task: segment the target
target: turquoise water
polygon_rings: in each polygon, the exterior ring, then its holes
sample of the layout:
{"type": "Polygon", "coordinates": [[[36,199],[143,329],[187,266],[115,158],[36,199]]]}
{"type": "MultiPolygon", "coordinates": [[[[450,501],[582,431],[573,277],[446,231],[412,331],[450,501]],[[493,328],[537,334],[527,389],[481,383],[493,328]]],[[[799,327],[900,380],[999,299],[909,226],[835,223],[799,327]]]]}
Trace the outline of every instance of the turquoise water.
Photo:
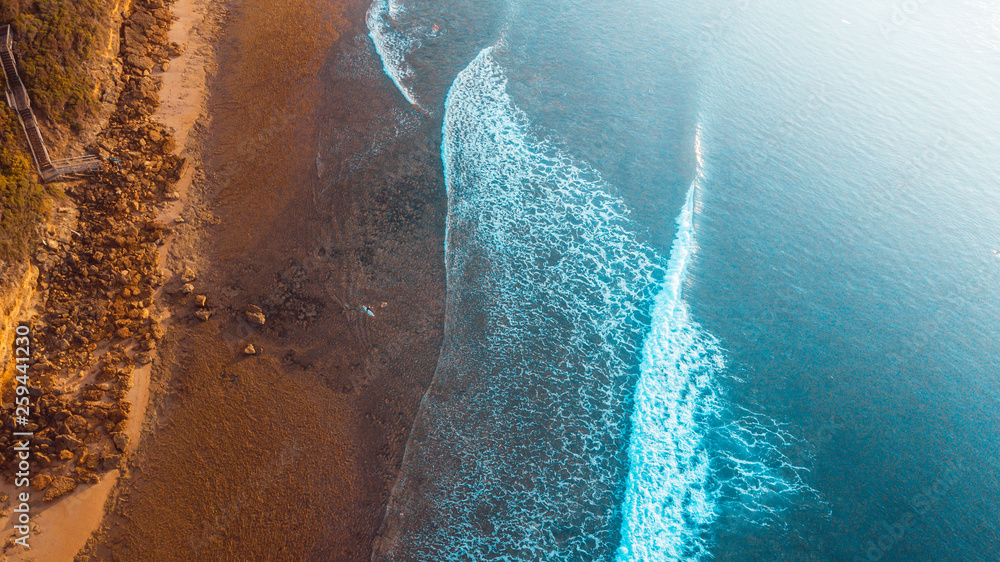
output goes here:
{"type": "Polygon", "coordinates": [[[1000,547],[997,472],[1000,239],[1000,2],[709,2],[693,7],[671,2],[639,2],[620,7],[594,2],[492,3],[479,11],[460,1],[428,4],[378,0],[369,13],[370,34],[401,101],[442,122],[442,155],[449,197],[446,333],[439,366],[411,436],[375,560],[991,560],[1000,547]]]}

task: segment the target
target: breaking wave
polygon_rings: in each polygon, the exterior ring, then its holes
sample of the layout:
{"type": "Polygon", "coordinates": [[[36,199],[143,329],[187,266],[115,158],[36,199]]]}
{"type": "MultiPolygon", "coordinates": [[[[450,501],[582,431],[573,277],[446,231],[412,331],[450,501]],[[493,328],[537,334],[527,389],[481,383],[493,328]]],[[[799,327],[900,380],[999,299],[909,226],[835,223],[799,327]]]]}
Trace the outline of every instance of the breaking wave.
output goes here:
{"type": "Polygon", "coordinates": [[[781,449],[792,437],[771,419],[726,405],[717,384],[726,364],[719,343],[692,320],[681,295],[694,245],[696,193],[704,174],[698,133],[699,173],[678,219],[677,236],[668,261],[640,240],[624,203],[593,168],[574,159],[535,131],[527,115],[515,106],[507,91],[507,78],[491,47],[485,50],[455,79],[446,101],[442,151],[449,202],[446,248],[448,286],[445,338],[434,380],[420,407],[374,555],[373,560],[696,560],[710,552],[712,526],[722,511],[765,522],[778,519],[786,496],[809,490],[798,476],[803,469],[788,462],[781,449]]]}

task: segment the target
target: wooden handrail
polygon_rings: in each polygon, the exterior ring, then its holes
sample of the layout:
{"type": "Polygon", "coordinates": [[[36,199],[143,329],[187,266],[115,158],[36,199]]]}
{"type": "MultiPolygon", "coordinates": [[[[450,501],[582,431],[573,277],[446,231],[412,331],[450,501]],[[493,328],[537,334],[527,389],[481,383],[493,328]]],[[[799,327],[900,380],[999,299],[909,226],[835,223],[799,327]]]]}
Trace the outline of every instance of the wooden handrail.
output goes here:
{"type": "Polygon", "coordinates": [[[45,143],[30,105],[30,98],[24,85],[17,72],[16,63],[12,49],[13,43],[13,33],[9,25],[5,25],[0,28],[0,56],[6,81],[8,104],[13,100],[13,107],[25,133],[38,172],[43,182],[51,181],[62,175],[96,169],[103,167],[103,161],[90,155],[65,159],[55,162],[50,159],[45,143]]]}

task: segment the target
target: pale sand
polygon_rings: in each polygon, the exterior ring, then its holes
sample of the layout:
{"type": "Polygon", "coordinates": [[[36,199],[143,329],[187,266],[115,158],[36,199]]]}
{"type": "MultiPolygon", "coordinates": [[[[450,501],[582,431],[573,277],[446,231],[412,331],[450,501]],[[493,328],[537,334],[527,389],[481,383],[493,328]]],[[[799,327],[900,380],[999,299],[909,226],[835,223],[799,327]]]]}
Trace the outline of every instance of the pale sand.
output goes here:
{"type": "MultiPolygon", "coordinates": [[[[157,218],[167,224],[180,215],[187,203],[187,194],[198,159],[197,142],[191,135],[194,124],[207,113],[207,93],[206,81],[213,62],[209,33],[215,26],[207,20],[208,8],[212,0],[177,0],[171,8],[176,18],[167,37],[184,46],[184,53],[171,61],[168,70],[158,74],[163,80],[159,107],[153,118],[166,126],[173,134],[178,147],[176,153],[189,159],[181,180],[174,186],[181,198],[166,205],[157,218]]],[[[50,562],[72,561],[94,531],[98,529],[105,514],[106,503],[121,475],[117,469],[105,474],[97,484],[80,486],[76,491],[50,504],[40,503],[41,493],[32,492],[32,528],[29,552],[19,547],[0,556],[0,560],[50,562]]],[[[149,401],[151,364],[135,369],[133,377],[134,384],[127,397],[133,406],[127,425],[126,433],[130,439],[126,457],[134,452],[139,442],[149,401]]],[[[172,237],[159,250],[161,268],[173,243],[172,237]]],[[[16,490],[9,485],[1,488],[10,495],[12,504],[16,490]]],[[[12,522],[3,517],[4,529],[11,529],[12,522]]]]}
{"type": "MultiPolygon", "coordinates": [[[[16,560],[46,562],[72,561],[78,550],[84,545],[91,534],[99,525],[104,515],[104,503],[119,478],[119,470],[114,470],[105,474],[97,484],[81,486],[73,493],[46,507],[37,515],[33,517],[38,529],[32,529],[30,540],[31,550],[11,553],[8,560],[16,560]]],[[[40,493],[33,493],[37,498],[40,493]]]]}
{"type": "Polygon", "coordinates": [[[191,183],[197,157],[197,144],[191,135],[194,124],[207,113],[207,77],[214,65],[213,53],[210,38],[214,26],[207,20],[211,0],[177,0],[171,8],[176,19],[168,35],[168,41],[177,42],[185,48],[183,54],[171,61],[167,71],[156,73],[163,80],[163,87],[160,93],[160,105],[153,117],[173,133],[177,146],[175,153],[189,159],[188,165],[174,189],[182,196],[180,200],[166,206],[166,212],[161,215],[161,220],[177,218],[186,203],[186,195],[191,183]]]}

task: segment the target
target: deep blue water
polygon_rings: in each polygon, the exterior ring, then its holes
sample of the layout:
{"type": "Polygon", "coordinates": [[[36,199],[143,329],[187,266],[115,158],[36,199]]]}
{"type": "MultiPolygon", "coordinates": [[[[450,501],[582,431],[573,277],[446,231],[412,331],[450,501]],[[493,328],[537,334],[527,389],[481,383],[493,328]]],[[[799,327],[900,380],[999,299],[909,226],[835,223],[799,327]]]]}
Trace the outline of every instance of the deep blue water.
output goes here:
{"type": "Polygon", "coordinates": [[[374,557],[385,560],[996,560],[1000,550],[998,461],[1000,429],[1000,157],[1000,3],[979,1],[827,2],[744,0],[687,5],[679,2],[498,2],[377,0],[368,15],[372,39],[401,100],[442,123],[442,156],[448,193],[446,334],[435,379],[421,406],[374,557]]]}

